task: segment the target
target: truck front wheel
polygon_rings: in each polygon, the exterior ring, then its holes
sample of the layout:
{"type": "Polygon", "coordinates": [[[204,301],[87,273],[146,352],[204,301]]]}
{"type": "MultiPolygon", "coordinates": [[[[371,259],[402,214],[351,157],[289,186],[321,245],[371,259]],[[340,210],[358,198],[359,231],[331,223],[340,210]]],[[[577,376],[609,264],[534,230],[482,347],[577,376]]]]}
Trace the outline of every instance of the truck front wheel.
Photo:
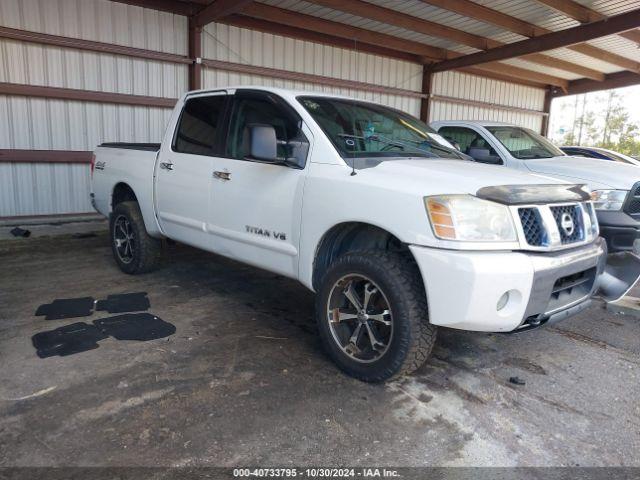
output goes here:
{"type": "Polygon", "coordinates": [[[381,382],[396,376],[413,372],[425,362],[431,352],[436,336],[436,327],[428,322],[427,302],[423,285],[417,266],[403,254],[373,251],[350,253],[342,256],[328,269],[322,280],[316,300],[316,317],[321,338],[326,350],[338,367],[351,376],[367,382],[381,382]]]}
{"type": "Polygon", "coordinates": [[[151,271],[157,266],[161,255],[161,241],[148,235],[137,201],[126,201],[116,205],[110,217],[110,236],[114,258],[120,269],[127,274],[137,274],[151,271]]]}

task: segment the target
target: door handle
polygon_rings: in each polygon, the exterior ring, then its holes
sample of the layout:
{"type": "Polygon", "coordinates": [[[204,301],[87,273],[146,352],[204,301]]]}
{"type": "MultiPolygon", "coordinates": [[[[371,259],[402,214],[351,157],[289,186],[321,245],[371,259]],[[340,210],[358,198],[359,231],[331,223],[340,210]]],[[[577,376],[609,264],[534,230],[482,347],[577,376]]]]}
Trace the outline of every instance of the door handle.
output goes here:
{"type": "Polygon", "coordinates": [[[214,171],[213,174],[214,177],[218,179],[227,181],[231,179],[231,174],[230,172],[218,171],[214,171]]]}
{"type": "Polygon", "coordinates": [[[170,162],[160,162],[160,168],[162,169],[169,170],[173,170],[173,164],[170,162]]]}

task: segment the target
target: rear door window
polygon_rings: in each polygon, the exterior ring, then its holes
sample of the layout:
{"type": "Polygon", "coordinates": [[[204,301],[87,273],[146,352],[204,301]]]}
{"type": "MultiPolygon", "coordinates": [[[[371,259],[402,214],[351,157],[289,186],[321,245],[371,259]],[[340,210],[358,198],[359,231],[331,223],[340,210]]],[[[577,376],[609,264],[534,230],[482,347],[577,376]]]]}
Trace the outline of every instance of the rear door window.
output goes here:
{"type": "Polygon", "coordinates": [[[220,131],[219,126],[225,107],[227,95],[213,95],[193,98],[186,101],[179,121],[174,140],[173,150],[180,153],[213,156],[219,153],[218,148],[220,131]]]}

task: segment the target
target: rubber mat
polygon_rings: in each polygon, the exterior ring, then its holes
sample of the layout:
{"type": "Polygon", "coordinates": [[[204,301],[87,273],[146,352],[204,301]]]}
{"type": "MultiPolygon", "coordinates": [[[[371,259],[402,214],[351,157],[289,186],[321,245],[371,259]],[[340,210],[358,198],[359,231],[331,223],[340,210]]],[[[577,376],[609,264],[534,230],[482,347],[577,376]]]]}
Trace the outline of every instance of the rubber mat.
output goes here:
{"type": "Polygon", "coordinates": [[[39,333],[32,337],[32,344],[36,348],[38,357],[43,358],[54,356],[65,356],[98,348],[98,341],[105,339],[107,335],[94,325],[89,324],[82,322],[72,324],[57,328],[53,330],[39,333]]]}
{"type": "Polygon", "coordinates": [[[106,311],[109,313],[123,313],[140,311],[144,311],[150,309],[150,303],[146,292],[138,292],[136,293],[130,293],[113,295],[109,295],[106,300],[99,300],[96,304],[96,311],[106,311]]]}
{"type": "Polygon", "coordinates": [[[94,298],[90,297],[82,297],[84,298],[61,299],[55,299],[52,303],[39,306],[34,316],[43,316],[44,314],[46,320],[54,320],[89,316],[92,314],[94,305],[94,298]]]}
{"type": "Polygon", "coordinates": [[[170,336],[176,332],[175,326],[151,314],[145,313],[139,313],[137,314],[128,314],[102,319],[95,320],[93,323],[103,334],[116,338],[118,340],[126,340],[147,341],[170,336]]]}

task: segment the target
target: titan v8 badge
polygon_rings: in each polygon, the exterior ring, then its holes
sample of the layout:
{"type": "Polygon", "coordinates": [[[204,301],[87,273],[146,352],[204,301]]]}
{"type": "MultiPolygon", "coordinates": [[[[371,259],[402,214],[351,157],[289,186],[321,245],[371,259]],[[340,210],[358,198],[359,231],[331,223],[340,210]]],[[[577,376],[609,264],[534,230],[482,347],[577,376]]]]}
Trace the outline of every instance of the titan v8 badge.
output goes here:
{"type": "Polygon", "coordinates": [[[286,240],[286,234],[282,232],[278,232],[270,230],[257,227],[249,226],[248,225],[245,227],[247,232],[253,234],[262,236],[266,238],[273,238],[277,240],[286,240]]]}

